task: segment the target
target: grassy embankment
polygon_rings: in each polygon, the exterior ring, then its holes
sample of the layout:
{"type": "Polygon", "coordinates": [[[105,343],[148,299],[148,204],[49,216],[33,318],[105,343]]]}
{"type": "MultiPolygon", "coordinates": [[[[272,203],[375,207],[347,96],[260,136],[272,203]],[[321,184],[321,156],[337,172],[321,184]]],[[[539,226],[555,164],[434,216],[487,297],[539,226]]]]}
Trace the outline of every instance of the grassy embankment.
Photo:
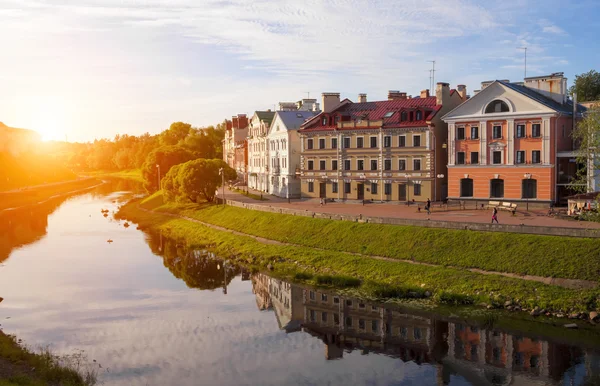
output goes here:
{"type": "Polygon", "coordinates": [[[14,337],[0,332],[0,386],[14,386],[18,385],[29,386],[55,385],[68,386],[80,386],[95,385],[97,381],[97,370],[92,366],[87,367],[85,356],[80,353],[71,356],[59,357],[52,354],[47,348],[36,353],[18,344],[14,337]]]}
{"type": "Polygon", "coordinates": [[[0,210],[28,205],[35,204],[48,199],[54,196],[65,194],[94,186],[102,182],[94,178],[86,178],[77,180],[64,182],[29,188],[20,191],[8,192],[0,192],[0,210]]]}
{"type": "Polygon", "coordinates": [[[262,197],[259,195],[239,189],[236,188],[232,190],[237,193],[238,193],[255,200],[262,201],[268,201],[268,198],[264,197],[262,197]]]}
{"type": "Polygon", "coordinates": [[[476,232],[352,223],[258,212],[237,208],[206,205],[189,205],[163,204],[159,193],[139,202],[132,202],[121,209],[120,216],[133,220],[142,226],[161,230],[166,236],[181,239],[192,247],[209,248],[218,255],[261,269],[271,265],[275,275],[314,284],[330,285],[340,287],[357,287],[362,295],[380,298],[422,298],[429,294],[436,303],[463,304],[484,303],[501,308],[506,300],[510,300],[526,308],[539,307],[561,312],[590,311],[598,306],[600,290],[575,290],[517,279],[469,272],[459,267],[475,267],[509,272],[538,274],[550,276],[591,279],[590,271],[598,273],[597,250],[598,244],[593,240],[571,239],[524,235],[480,233],[476,232]],[[160,211],[172,212],[250,234],[301,245],[301,247],[265,244],[250,238],[208,228],[193,222],[163,215],[160,211]],[[374,259],[344,252],[356,252],[400,258],[407,258],[455,267],[437,267],[374,259]],[[158,211],[151,214],[140,209],[138,203],[143,208],[158,211]],[[568,258],[568,264],[554,261],[561,258],[568,258]],[[578,263],[584,267],[572,267],[578,263]]]}
{"type": "Polygon", "coordinates": [[[115,171],[98,171],[83,173],[88,176],[99,177],[113,177],[127,179],[136,181],[140,182],[144,182],[142,175],[141,169],[129,169],[131,170],[115,171]]]}

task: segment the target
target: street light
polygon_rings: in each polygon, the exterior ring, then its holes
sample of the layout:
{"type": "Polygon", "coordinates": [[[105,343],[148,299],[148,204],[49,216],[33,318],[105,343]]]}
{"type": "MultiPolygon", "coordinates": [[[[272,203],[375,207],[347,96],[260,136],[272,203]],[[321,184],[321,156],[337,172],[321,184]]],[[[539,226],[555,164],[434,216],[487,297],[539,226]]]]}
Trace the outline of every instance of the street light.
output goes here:
{"type": "MultiPolygon", "coordinates": [[[[525,193],[526,205],[526,210],[528,213],[528,207],[529,193],[526,189],[524,192],[525,193]]],[[[532,176],[532,174],[530,173],[525,173],[524,176],[525,179],[530,180],[532,176]]]]}
{"type": "Polygon", "coordinates": [[[222,180],[222,201],[223,207],[225,204],[224,187],[224,168],[220,168],[219,171],[220,176],[221,174],[222,180]]]}
{"type": "Polygon", "coordinates": [[[405,176],[407,180],[406,191],[406,205],[409,206],[409,188],[410,178],[410,174],[406,173],[405,176]]]}
{"type": "MultiPolygon", "coordinates": [[[[437,174],[437,179],[442,180],[446,177],[445,176],[444,174],[437,174]]],[[[441,194],[440,197],[440,198],[443,203],[444,199],[441,194]]],[[[442,193],[443,195],[443,190],[442,193]]]]}
{"type": "MultiPolygon", "coordinates": [[[[160,165],[158,164],[156,164],[157,170],[158,171],[157,178],[157,188],[159,191],[162,190],[161,182],[160,171],[160,165]]],[[[164,204],[164,193],[163,191],[162,198],[164,204]]]]}

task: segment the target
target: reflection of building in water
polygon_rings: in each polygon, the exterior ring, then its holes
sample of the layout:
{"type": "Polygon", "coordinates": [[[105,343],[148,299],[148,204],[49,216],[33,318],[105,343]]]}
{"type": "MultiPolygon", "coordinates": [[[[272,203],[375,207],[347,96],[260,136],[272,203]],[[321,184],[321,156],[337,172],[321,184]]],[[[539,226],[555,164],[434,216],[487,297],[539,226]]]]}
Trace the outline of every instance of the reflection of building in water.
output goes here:
{"type": "Polygon", "coordinates": [[[253,292],[256,296],[257,305],[260,310],[273,309],[275,313],[279,327],[287,332],[292,332],[299,331],[303,319],[302,300],[302,289],[293,284],[258,273],[252,276],[253,292]]]}

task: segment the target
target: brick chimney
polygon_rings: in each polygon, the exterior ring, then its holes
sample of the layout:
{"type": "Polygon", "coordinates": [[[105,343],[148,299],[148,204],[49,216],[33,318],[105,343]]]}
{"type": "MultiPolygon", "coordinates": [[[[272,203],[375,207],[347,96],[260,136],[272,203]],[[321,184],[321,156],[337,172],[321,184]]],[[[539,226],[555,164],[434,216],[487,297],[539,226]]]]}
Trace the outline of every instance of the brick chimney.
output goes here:
{"type": "Polygon", "coordinates": [[[457,85],[456,90],[460,96],[463,100],[466,100],[467,94],[466,85],[457,85]]]}
{"type": "Polygon", "coordinates": [[[448,83],[440,82],[439,81],[436,85],[436,104],[439,105],[443,105],[444,102],[449,100],[450,92],[450,88],[448,83]]]}
{"type": "Polygon", "coordinates": [[[358,103],[366,103],[367,101],[367,95],[368,94],[362,93],[358,95],[358,103]]]}
{"type": "Polygon", "coordinates": [[[429,89],[424,89],[426,90],[422,90],[420,94],[420,98],[427,98],[431,95],[429,93],[429,89]]]}
{"type": "Polygon", "coordinates": [[[340,102],[340,93],[322,93],[322,102],[321,107],[323,112],[328,112],[332,111],[334,107],[338,105],[340,102]]]}
{"type": "Polygon", "coordinates": [[[407,94],[406,92],[402,92],[395,90],[389,90],[388,93],[388,100],[407,99],[408,99],[407,94]]]}

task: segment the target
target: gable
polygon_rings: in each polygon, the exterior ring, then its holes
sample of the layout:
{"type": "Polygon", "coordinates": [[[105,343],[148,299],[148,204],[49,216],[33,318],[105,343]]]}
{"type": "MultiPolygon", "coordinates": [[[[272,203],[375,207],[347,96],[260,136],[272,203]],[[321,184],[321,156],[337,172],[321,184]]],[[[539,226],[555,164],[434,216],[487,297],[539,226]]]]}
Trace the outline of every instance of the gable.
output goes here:
{"type": "Polygon", "coordinates": [[[469,119],[485,119],[487,116],[491,118],[500,116],[504,117],[534,114],[552,114],[556,111],[539,102],[496,81],[445,115],[442,119],[447,122],[449,121],[469,119]],[[486,114],[485,111],[487,106],[492,102],[498,100],[505,102],[508,106],[510,111],[508,112],[486,114]]]}

